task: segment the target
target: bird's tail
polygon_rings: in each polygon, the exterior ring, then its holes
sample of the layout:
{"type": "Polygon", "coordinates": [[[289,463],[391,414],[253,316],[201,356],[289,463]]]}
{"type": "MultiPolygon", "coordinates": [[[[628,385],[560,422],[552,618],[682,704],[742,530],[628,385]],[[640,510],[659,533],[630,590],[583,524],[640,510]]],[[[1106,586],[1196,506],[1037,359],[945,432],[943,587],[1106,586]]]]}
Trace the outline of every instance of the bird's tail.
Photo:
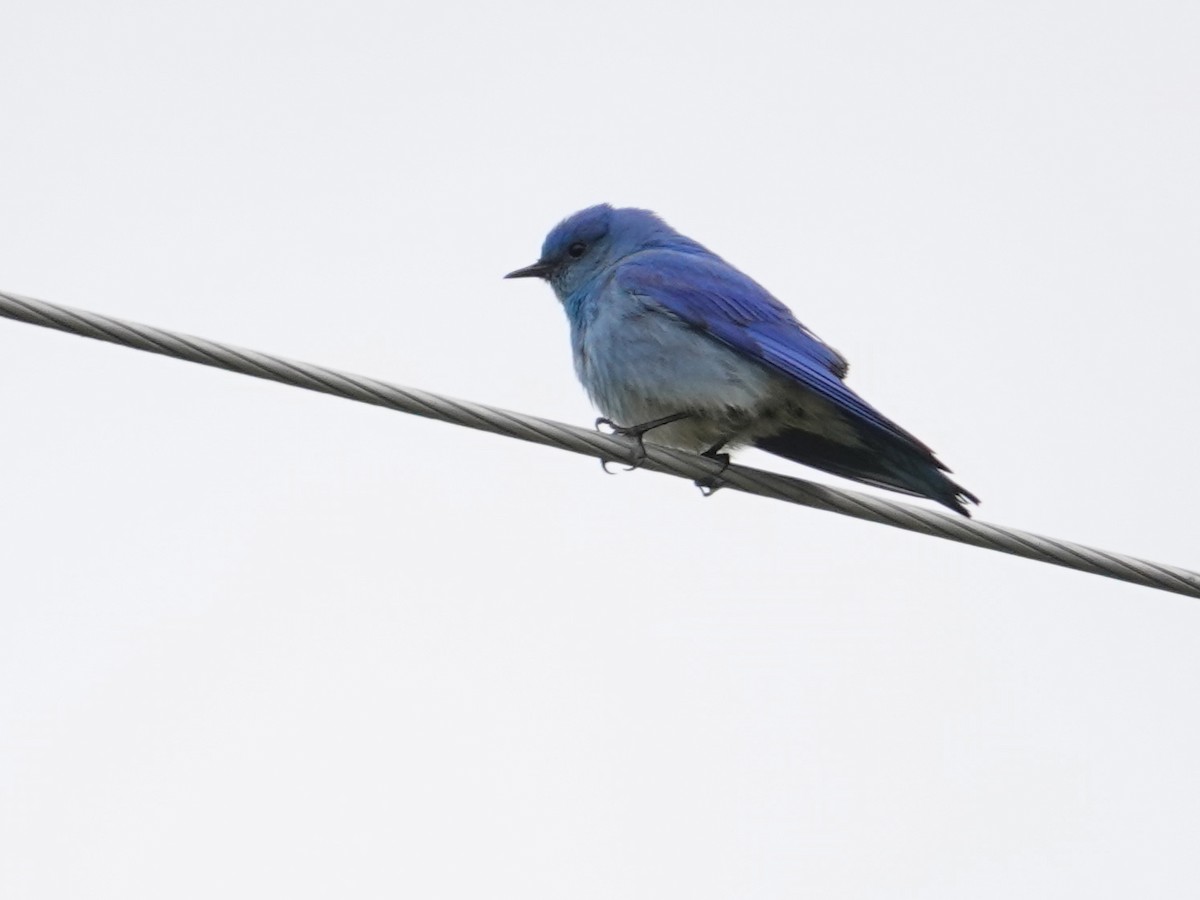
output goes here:
{"type": "Polygon", "coordinates": [[[756,447],[796,462],[869,485],[934,500],[969,518],[970,514],[964,503],[979,504],[978,498],[946,476],[947,470],[921,443],[904,441],[890,435],[872,434],[863,447],[849,447],[812,432],[793,429],[753,442],[756,447]]]}

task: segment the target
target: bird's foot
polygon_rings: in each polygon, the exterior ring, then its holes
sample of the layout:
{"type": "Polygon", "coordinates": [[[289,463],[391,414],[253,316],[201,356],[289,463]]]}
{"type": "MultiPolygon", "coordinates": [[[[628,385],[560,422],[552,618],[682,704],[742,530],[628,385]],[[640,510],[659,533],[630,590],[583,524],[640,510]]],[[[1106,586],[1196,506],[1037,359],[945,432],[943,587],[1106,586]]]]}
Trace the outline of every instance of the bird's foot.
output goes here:
{"type": "MultiPolygon", "coordinates": [[[[635,444],[629,464],[624,471],[632,471],[642,466],[646,458],[643,436],[644,432],[640,432],[633,428],[626,428],[605,417],[600,417],[595,420],[595,429],[604,433],[635,438],[635,444]]],[[[607,468],[610,460],[601,458],[602,469],[608,474],[616,474],[607,468]]]]}
{"type": "Polygon", "coordinates": [[[700,455],[706,458],[719,462],[722,466],[715,474],[698,479],[694,483],[704,497],[709,497],[726,484],[720,476],[728,467],[730,463],[730,454],[720,451],[725,442],[721,442],[715,445],[700,455]]]}
{"type": "MultiPolygon", "coordinates": [[[[688,417],[690,413],[677,413],[634,426],[622,426],[607,417],[596,418],[595,429],[604,433],[633,438],[635,442],[629,465],[625,470],[631,471],[641,467],[645,463],[647,456],[643,438],[646,433],[654,429],[688,417]]],[[[607,468],[609,460],[601,459],[601,466],[607,474],[614,474],[607,468]]]]}

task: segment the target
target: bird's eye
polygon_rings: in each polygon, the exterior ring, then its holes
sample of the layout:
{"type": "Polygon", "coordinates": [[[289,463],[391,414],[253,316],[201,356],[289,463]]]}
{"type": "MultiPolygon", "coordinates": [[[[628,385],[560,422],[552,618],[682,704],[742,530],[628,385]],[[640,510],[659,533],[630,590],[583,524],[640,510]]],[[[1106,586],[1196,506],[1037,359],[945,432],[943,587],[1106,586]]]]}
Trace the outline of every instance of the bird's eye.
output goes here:
{"type": "Polygon", "coordinates": [[[577,259],[583,256],[586,250],[586,245],[582,242],[575,242],[568,246],[567,252],[569,256],[575,259],[577,259]]]}

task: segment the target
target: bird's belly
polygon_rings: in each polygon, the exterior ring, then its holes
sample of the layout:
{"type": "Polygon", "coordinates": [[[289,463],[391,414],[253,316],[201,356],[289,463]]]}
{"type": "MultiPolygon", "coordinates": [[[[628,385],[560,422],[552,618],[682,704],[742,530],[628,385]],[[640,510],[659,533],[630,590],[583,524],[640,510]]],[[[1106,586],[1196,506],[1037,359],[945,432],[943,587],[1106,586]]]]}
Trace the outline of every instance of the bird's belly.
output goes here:
{"type": "Polygon", "coordinates": [[[599,315],[575,340],[575,363],[578,376],[598,409],[621,425],[631,426],[678,413],[688,412],[688,418],[654,430],[648,440],[698,452],[721,442],[736,443],[748,439],[746,432],[752,424],[760,426],[789,392],[783,378],[674,318],[654,311],[636,309],[599,315]]]}

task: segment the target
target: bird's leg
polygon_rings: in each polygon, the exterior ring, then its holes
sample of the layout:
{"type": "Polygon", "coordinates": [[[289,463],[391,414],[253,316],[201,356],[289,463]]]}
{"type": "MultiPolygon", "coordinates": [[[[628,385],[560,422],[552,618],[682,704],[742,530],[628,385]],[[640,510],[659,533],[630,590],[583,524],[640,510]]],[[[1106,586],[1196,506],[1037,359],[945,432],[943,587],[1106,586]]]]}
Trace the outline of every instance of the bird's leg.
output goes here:
{"type": "MultiPolygon", "coordinates": [[[[597,430],[601,430],[601,426],[606,426],[611,429],[611,434],[634,438],[636,442],[631,464],[626,471],[631,471],[640,467],[646,459],[646,453],[643,440],[644,435],[651,430],[688,418],[691,414],[687,412],[679,412],[633,426],[623,426],[619,425],[609,418],[601,417],[596,419],[595,426],[597,430]]],[[[601,459],[602,467],[607,472],[608,461],[601,459]]]]}
{"type": "Polygon", "coordinates": [[[694,483],[700,490],[703,496],[710,497],[725,484],[720,476],[730,464],[730,454],[721,451],[728,439],[723,439],[699,455],[721,463],[721,469],[713,475],[698,479],[694,483]]]}

